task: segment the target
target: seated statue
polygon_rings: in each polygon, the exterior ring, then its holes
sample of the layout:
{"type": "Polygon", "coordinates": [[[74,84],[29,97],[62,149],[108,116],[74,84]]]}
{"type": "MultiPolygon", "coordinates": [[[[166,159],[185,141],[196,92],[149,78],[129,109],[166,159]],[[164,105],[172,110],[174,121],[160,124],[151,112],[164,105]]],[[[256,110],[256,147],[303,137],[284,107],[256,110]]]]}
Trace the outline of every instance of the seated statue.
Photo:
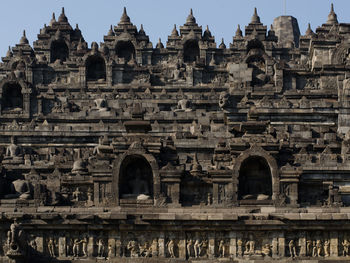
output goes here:
{"type": "Polygon", "coordinates": [[[184,99],[179,100],[177,105],[177,109],[176,107],[175,112],[191,112],[192,110],[190,101],[184,98],[184,99]]]}
{"type": "Polygon", "coordinates": [[[33,186],[27,178],[27,176],[26,174],[24,179],[18,179],[12,182],[11,187],[11,194],[5,195],[5,198],[8,199],[13,199],[18,198],[24,200],[28,200],[33,198],[33,190],[34,192],[33,186]]]}
{"type": "Polygon", "coordinates": [[[20,164],[24,162],[23,159],[23,155],[21,155],[21,148],[16,144],[16,140],[15,137],[11,137],[11,143],[6,149],[5,157],[4,158],[3,163],[20,164]]]}
{"type": "Polygon", "coordinates": [[[109,108],[107,107],[107,103],[105,99],[101,98],[98,99],[95,99],[94,101],[95,105],[96,106],[91,109],[91,111],[103,112],[108,111],[109,111],[109,108]]]}
{"type": "Polygon", "coordinates": [[[20,148],[16,143],[15,137],[11,137],[11,144],[7,147],[6,152],[6,157],[16,157],[20,155],[20,148]]]}

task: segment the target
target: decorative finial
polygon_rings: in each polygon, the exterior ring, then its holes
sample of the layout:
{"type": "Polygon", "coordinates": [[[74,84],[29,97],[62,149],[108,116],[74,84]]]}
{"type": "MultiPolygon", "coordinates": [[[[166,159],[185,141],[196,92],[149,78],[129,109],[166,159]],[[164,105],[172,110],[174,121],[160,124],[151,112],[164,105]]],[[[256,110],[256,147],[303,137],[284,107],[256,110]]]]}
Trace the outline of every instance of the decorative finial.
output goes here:
{"type": "Polygon", "coordinates": [[[208,26],[207,24],[206,28],[205,32],[204,30],[203,38],[206,39],[213,37],[212,36],[208,26]]]}
{"type": "Polygon", "coordinates": [[[161,39],[160,37],[156,46],[156,48],[160,49],[165,47],[164,46],[161,41],[161,39]]]}
{"type": "Polygon", "coordinates": [[[326,24],[331,25],[338,24],[338,21],[336,13],[334,11],[334,6],[332,2],[331,6],[331,10],[328,16],[328,20],[327,20],[326,24]]]}
{"type": "Polygon", "coordinates": [[[55,24],[56,21],[55,14],[53,11],[51,22],[50,20],[49,26],[52,26],[54,22],[55,24]]]}
{"type": "Polygon", "coordinates": [[[68,22],[68,20],[65,14],[64,6],[63,8],[62,6],[62,11],[58,19],[58,22],[68,22]]]}
{"type": "Polygon", "coordinates": [[[23,30],[23,35],[20,40],[20,44],[28,44],[29,42],[27,38],[26,37],[26,32],[27,31],[23,30]]]}
{"type": "Polygon", "coordinates": [[[313,36],[314,34],[314,32],[312,31],[310,23],[308,23],[308,27],[305,33],[306,36],[313,36]]]}
{"type": "Polygon", "coordinates": [[[176,27],[176,24],[174,24],[174,27],[172,31],[171,36],[179,36],[179,34],[176,27]]]}
{"type": "Polygon", "coordinates": [[[254,11],[254,13],[251,20],[251,24],[259,24],[260,22],[260,17],[259,17],[257,12],[257,8],[255,6],[254,11]]]}
{"type": "Polygon", "coordinates": [[[221,43],[219,46],[219,48],[224,49],[226,48],[226,46],[224,42],[224,38],[222,38],[221,43]]]}
{"type": "Polygon", "coordinates": [[[140,25],[139,35],[145,35],[145,30],[144,32],[143,24],[140,25]]]}
{"type": "Polygon", "coordinates": [[[127,14],[126,7],[124,7],[122,16],[120,20],[120,23],[124,24],[126,23],[130,23],[130,18],[127,14]]]}
{"type": "Polygon", "coordinates": [[[194,18],[192,8],[190,10],[190,14],[188,16],[186,20],[186,24],[194,24],[196,23],[196,19],[194,18]]]}
{"type": "Polygon", "coordinates": [[[110,36],[114,36],[113,26],[111,25],[107,35],[110,36]]]}
{"type": "Polygon", "coordinates": [[[11,52],[11,47],[9,46],[6,56],[7,57],[12,57],[13,55],[12,50],[11,52]]]}
{"type": "Polygon", "coordinates": [[[242,37],[242,32],[240,28],[240,27],[239,23],[238,25],[235,36],[238,37],[242,37]]]}

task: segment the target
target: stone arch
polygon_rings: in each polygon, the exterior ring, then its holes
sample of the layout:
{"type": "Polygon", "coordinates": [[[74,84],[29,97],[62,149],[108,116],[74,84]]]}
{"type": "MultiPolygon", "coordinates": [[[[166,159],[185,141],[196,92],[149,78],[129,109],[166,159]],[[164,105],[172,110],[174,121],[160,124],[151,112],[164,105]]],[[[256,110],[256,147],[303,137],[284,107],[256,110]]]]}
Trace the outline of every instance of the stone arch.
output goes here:
{"type": "Polygon", "coordinates": [[[115,47],[115,51],[118,58],[123,58],[125,62],[127,62],[131,60],[133,58],[135,58],[135,47],[133,43],[129,40],[122,40],[118,41],[115,47]]]}
{"type": "Polygon", "coordinates": [[[190,39],[185,42],[183,47],[184,57],[184,62],[195,62],[196,60],[200,55],[200,51],[199,44],[198,40],[194,39],[190,39]]]}
{"type": "MultiPolygon", "coordinates": [[[[150,193],[152,194],[151,199],[155,200],[159,198],[160,192],[160,182],[159,167],[157,162],[153,155],[147,153],[143,151],[130,149],[118,158],[116,160],[113,165],[113,169],[112,190],[114,198],[115,203],[119,206],[121,197],[123,198],[122,194],[126,191],[120,191],[121,187],[120,183],[124,182],[126,181],[122,178],[124,172],[128,169],[127,166],[132,164],[132,159],[141,160],[149,166],[151,173],[152,185],[150,185],[150,193]]],[[[134,198],[131,195],[130,198],[134,198]]]]}
{"type": "Polygon", "coordinates": [[[248,54],[251,50],[256,49],[264,51],[265,49],[264,45],[263,44],[260,40],[256,39],[253,39],[247,42],[247,52],[248,54]]]}
{"type": "Polygon", "coordinates": [[[254,145],[249,149],[245,151],[237,158],[233,171],[234,188],[234,192],[236,192],[236,197],[238,201],[240,196],[237,196],[241,193],[238,188],[240,186],[239,182],[241,170],[242,167],[244,169],[249,161],[259,160],[265,166],[265,170],[267,167],[270,173],[271,183],[271,199],[275,201],[279,193],[280,188],[278,166],[276,161],[274,157],[273,157],[267,152],[259,146],[254,145]]]}
{"type": "Polygon", "coordinates": [[[23,108],[23,97],[22,88],[21,84],[15,81],[10,81],[8,82],[4,82],[1,87],[1,109],[4,110],[22,110],[23,108]]]}
{"type": "Polygon", "coordinates": [[[85,63],[86,69],[86,79],[87,81],[91,81],[106,80],[106,64],[105,60],[102,56],[98,55],[92,55],[88,57],[87,58],[85,63]]]}
{"type": "Polygon", "coordinates": [[[253,86],[258,85],[263,85],[267,83],[269,79],[267,73],[267,66],[266,68],[268,58],[265,53],[261,50],[251,50],[245,60],[248,65],[249,68],[252,68],[252,84],[253,86]]]}
{"type": "Polygon", "coordinates": [[[65,41],[61,40],[55,40],[51,42],[50,49],[50,62],[53,63],[58,59],[62,60],[60,61],[65,61],[68,59],[69,55],[69,48],[65,41]]]}

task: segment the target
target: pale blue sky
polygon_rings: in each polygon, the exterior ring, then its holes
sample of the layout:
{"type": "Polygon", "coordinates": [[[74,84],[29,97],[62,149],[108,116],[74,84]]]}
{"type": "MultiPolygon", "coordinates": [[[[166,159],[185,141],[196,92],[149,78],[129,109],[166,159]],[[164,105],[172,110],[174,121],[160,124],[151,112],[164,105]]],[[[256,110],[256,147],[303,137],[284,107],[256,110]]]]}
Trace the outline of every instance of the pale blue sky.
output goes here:
{"type": "MultiPolygon", "coordinates": [[[[223,37],[226,44],[230,43],[239,23],[242,29],[250,22],[254,7],[258,7],[258,13],[263,23],[270,26],[274,18],[284,14],[284,0],[172,0],[81,0],[19,0],[5,1],[1,2],[0,31],[1,38],[0,45],[0,56],[4,56],[9,46],[13,46],[18,43],[24,28],[31,45],[35,41],[40,29],[44,24],[48,24],[51,18],[52,12],[56,12],[56,19],[61,11],[61,7],[65,7],[66,14],[72,26],[78,23],[84,37],[90,47],[91,41],[101,42],[108,31],[111,24],[117,25],[125,5],[132,22],[139,28],[142,23],[153,44],[157,43],[159,36],[164,44],[174,25],[183,25],[191,7],[198,24],[204,27],[208,25],[218,45],[223,37]]],[[[339,22],[350,23],[350,0],[286,0],[286,15],[292,15],[298,19],[300,29],[302,34],[305,32],[308,22],[310,22],[313,30],[327,20],[331,3],[334,3],[339,22]]]]}

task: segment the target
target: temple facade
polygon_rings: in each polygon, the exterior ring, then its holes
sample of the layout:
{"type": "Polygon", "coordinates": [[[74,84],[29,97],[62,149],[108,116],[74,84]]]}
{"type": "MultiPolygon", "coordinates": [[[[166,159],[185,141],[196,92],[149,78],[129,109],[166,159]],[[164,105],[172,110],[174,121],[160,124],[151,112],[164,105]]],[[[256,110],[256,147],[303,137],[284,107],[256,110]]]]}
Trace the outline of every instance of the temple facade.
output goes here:
{"type": "Polygon", "coordinates": [[[333,5],[326,21],[313,32],[310,25],[304,35],[300,33],[297,20],[290,16],[282,16],[275,19],[269,30],[261,21],[256,9],[243,33],[239,25],[231,44],[217,43],[209,28],[198,25],[191,9],[184,25],[171,31],[166,43],[158,42],[154,47],[142,26],[138,29],[132,22],[125,9],[118,24],[111,27],[100,44],[86,42],[78,26],[72,28],[64,12],[43,27],[31,46],[24,32],[19,44],[9,49],[0,64],[0,263],[47,262],[118,262],[122,263],[153,262],[308,262],[349,262],[350,244],[350,23],[339,23],[333,5]]]}

